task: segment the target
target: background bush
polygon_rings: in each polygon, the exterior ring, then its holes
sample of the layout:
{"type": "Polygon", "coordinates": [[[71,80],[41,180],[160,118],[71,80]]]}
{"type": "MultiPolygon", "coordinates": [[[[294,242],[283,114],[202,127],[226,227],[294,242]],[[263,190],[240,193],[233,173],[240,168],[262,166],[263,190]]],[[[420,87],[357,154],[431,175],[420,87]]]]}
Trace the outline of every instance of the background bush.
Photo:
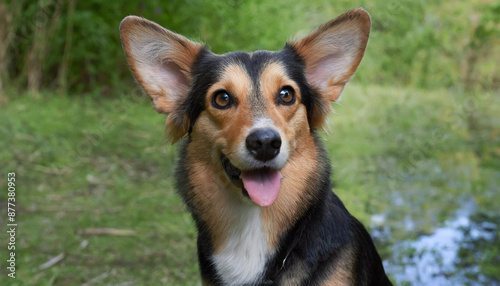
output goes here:
{"type": "Polygon", "coordinates": [[[473,86],[487,89],[498,88],[500,81],[499,66],[500,56],[499,24],[500,4],[493,1],[458,1],[400,0],[346,1],[300,0],[293,3],[284,0],[268,1],[261,0],[203,1],[199,0],[183,1],[115,1],[41,0],[37,1],[10,0],[0,5],[0,12],[6,23],[0,26],[0,34],[4,38],[0,46],[1,78],[3,85],[20,90],[37,91],[41,89],[57,90],[73,94],[92,93],[109,96],[131,84],[131,77],[121,50],[118,27],[124,16],[134,14],[153,20],[170,29],[207,44],[216,54],[238,50],[249,51],[259,49],[277,50],[281,48],[286,40],[297,34],[305,34],[318,25],[352,8],[363,7],[371,13],[373,25],[367,54],[356,77],[357,82],[387,85],[413,85],[424,88],[473,86]]]}

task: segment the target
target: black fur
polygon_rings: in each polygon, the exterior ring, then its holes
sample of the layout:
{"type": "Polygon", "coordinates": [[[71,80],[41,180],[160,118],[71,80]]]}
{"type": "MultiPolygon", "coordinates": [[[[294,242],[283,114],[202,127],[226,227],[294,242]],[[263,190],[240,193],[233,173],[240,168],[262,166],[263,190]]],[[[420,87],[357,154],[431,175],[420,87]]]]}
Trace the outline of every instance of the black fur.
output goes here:
{"type": "MultiPolygon", "coordinates": [[[[319,157],[318,168],[319,172],[310,177],[307,185],[309,189],[303,192],[315,193],[315,201],[312,205],[289,231],[282,235],[280,246],[277,252],[268,262],[265,275],[260,285],[275,285],[298,261],[305,262],[306,277],[300,285],[318,285],[326,278],[337,262],[341,251],[350,248],[353,252],[355,263],[351,273],[355,280],[355,285],[391,285],[384,271],[381,260],[366,229],[346,209],[341,201],[332,191],[332,184],[330,180],[330,163],[315,130],[310,129],[315,138],[315,147],[319,157]]],[[[307,84],[304,74],[304,63],[298,54],[288,45],[281,52],[255,52],[251,57],[245,53],[232,53],[224,55],[216,55],[204,48],[192,69],[193,81],[189,96],[182,106],[189,118],[191,129],[204,108],[205,95],[210,86],[217,81],[218,76],[226,64],[236,62],[245,68],[252,79],[256,82],[263,66],[269,62],[278,61],[284,64],[290,77],[298,84],[301,90],[302,100],[309,114],[320,105],[318,93],[307,84]]],[[[188,194],[191,187],[187,177],[189,167],[185,162],[186,148],[190,143],[189,135],[181,145],[176,177],[178,190],[192,214],[198,229],[198,251],[200,267],[203,278],[214,285],[222,284],[210,259],[213,253],[210,235],[200,216],[204,215],[199,213],[188,194]]],[[[258,91],[255,100],[258,105],[258,91]]],[[[310,124],[312,118],[308,118],[310,124]]]]}

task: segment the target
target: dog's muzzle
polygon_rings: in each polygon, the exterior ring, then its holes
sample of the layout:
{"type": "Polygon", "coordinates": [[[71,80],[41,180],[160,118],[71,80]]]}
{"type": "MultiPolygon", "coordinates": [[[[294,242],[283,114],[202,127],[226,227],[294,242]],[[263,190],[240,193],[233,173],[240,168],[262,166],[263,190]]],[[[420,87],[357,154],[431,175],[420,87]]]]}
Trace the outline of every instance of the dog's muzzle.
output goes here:
{"type": "Polygon", "coordinates": [[[265,162],[273,159],[279,154],[282,143],[281,138],[279,133],[272,129],[257,129],[248,135],[245,142],[246,143],[246,147],[250,154],[258,161],[265,162]]]}

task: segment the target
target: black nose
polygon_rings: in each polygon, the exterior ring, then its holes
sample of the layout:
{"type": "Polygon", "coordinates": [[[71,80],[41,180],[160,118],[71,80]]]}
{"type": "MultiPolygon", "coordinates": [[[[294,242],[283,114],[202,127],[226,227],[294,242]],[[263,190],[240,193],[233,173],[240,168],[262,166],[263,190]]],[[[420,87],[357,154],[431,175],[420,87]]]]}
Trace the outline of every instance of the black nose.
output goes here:
{"type": "Polygon", "coordinates": [[[247,148],[254,158],[260,161],[267,161],[272,159],[278,155],[280,151],[281,143],[282,145],[281,139],[279,133],[271,129],[260,129],[253,132],[247,136],[246,141],[246,146],[247,148]]]}

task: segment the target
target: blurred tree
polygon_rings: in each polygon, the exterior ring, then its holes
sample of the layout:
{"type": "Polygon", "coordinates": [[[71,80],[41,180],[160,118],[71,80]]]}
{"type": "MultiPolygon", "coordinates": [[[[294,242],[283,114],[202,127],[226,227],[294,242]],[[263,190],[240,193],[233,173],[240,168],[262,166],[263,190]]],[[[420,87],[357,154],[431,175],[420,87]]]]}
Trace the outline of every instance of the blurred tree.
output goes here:
{"type": "Polygon", "coordinates": [[[9,38],[8,40],[9,32],[9,28],[11,20],[10,14],[8,14],[7,8],[4,3],[0,3],[0,104],[3,100],[4,92],[4,83],[8,81],[8,73],[7,64],[8,66],[7,52],[9,45],[9,38]]]}
{"type": "MultiPolygon", "coordinates": [[[[463,85],[466,90],[472,90],[475,86],[483,84],[489,84],[498,82],[499,78],[492,81],[487,79],[481,79],[481,75],[477,71],[477,66],[484,61],[488,61],[498,44],[500,44],[500,3],[481,6],[482,9],[470,15],[471,28],[468,34],[468,39],[466,39],[466,45],[464,50],[465,58],[463,62],[463,85]]],[[[497,63],[495,73],[492,73],[492,76],[500,77],[499,71],[500,67],[497,63]]]]}
{"type": "Polygon", "coordinates": [[[68,90],[68,72],[69,58],[71,50],[73,38],[73,31],[74,15],[76,3],[76,0],[69,0],[67,11],[67,24],[65,36],[65,41],[63,54],[57,75],[58,90],[60,94],[65,94],[68,90]]]}
{"type": "Polygon", "coordinates": [[[480,11],[471,15],[471,28],[464,51],[464,59],[462,62],[462,80],[466,98],[464,111],[469,132],[471,135],[471,142],[474,151],[479,158],[482,158],[487,145],[491,144],[491,140],[490,136],[492,125],[488,122],[491,119],[485,117],[478,109],[477,103],[476,92],[478,88],[499,88],[494,86],[500,81],[500,67],[497,62],[494,66],[494,72],[488,77],[479,71],[478,67],[480,63],[487,62],[494,57],[493,53],[499,51],[498,49],[500,30],[500,3],[489,5],[484,5],[480,11]]]}
{"type": "Polygon", "coordinates": [[[25,69],[29,92],[38,92],[42,84],[42,66],[45,62],[47,56],[51,49],[51,45],[52,39],[57,28],[60,15],[62,9],[62,5],[56,1],[49,1],[39,0],[36,7],[35,24],[35,32],[31,41],[31,48],[27,55],[26,62],[24,67],[25,69]]]}

